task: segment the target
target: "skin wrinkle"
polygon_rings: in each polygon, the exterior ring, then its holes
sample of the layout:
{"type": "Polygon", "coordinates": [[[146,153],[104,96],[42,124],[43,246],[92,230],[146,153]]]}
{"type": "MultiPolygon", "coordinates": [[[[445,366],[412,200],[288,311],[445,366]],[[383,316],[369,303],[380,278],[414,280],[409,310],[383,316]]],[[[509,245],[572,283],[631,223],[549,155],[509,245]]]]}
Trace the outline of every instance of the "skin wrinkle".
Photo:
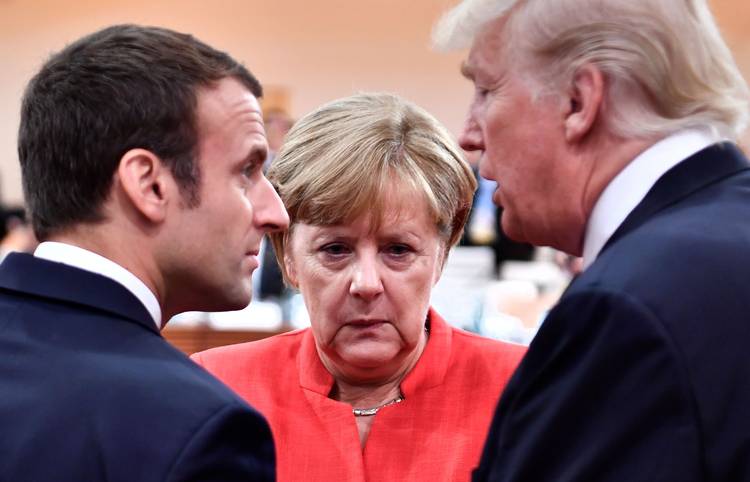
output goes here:
{"type": "Polygon", "coordinates": [[[200,91],[198,104],[199,162],[203,176],[200,192],[213,192],[194,208],[176,207],[169,220],[174,225],[170,235],[171,242],[165,244],[165,286],[187,286],[188,292],[169,292],[162,294],[173,312],[184,311],[187,302],[192,306],[199,304],[206,312],[215,309],[240,309],[248,304],[252,291],[251,272],[257,264],[257,254],[262,236],[266,231],[288,226],[288,218],[277,195],[260,170],[267,148],[260,109],[256,98],[238,82],[230,78],[221,81],[211,88],[200,91]],[[216,245],[226,246],[225,250],[215,250],[216,245]],[[202,227],[199,233],[194,232],[196,224],[202,227]],[[194,262],[185,264],[186,258],[191,258],[194,262]]]}
{"type": "Polygon", "coordinates": [[[320,358],[337,381],[353,385],[386,385],[402,378],[417,361],[426,343],[424,326],[431,288],[438,280],[443,264],[445,248],[424,200],[416,206],[405,196],[399,196],[387,203],[384,221],[376,231],[372,230],[373,222],[368,214],[345,225],[327,226],[296,225],[286,262],[291,277],[303,293],[315,293],[315,297],[305,297],[320,358]],[[348,323],[364,319],[385,320],[386,324],[363,336],[348,323]]]}
{"type": "Polygon", "coordinates": [[[546,94],[536,99],[518,71],[510,69],[500,41],[504,34],[498,32],[507,22],[503,19],[490,25],[480,35],[481,42],[477,42],[471,51],[464,71],[474,80],[476,91],[461,143],[466,150],[481,150],[480,175],[500,183],[493,200],[505,208],[502,220],[504,230],[511,238],[540,245],[551,245],[575,252],[580,250],[585,228],[587,192],[592,186],[594,164],[584,155],[575,155],[580,144],[574,145],[565,139],[566,119],[571,114],[570,108],[560,104],[562,94],[546,94]]]}

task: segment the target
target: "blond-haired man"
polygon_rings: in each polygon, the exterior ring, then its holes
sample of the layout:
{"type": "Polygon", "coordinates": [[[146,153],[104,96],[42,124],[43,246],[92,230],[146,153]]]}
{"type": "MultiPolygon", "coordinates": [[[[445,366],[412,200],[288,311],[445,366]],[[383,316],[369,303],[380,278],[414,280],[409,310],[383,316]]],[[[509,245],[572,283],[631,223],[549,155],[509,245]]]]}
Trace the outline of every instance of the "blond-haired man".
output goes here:
{"type": "Polygon", "coordinates": [[[748,91],[704,0],[466,0],[444,18],[434,34],[439,47],[471,47],[462,72],[477,88],[460,142],[465,149],[481,151],[480,174],[500,183],[493,200],[504,208],[502,227],[513,238],[583,256],[584,270],[550,313],[499,403],[475,480],[520,481],[750,481],[750,417],[746,416],[750,400],[750,289],[745,281],[750,263],[750,165],[733,141],[746,124],[748,91]]]}

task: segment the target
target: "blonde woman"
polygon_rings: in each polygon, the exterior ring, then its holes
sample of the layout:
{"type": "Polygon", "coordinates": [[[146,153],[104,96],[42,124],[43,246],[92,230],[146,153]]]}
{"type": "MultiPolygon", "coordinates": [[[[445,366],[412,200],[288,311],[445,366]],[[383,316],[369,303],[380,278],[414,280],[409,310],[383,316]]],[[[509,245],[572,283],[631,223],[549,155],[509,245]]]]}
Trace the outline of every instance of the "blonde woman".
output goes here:
{"type": "Polygon", "coordinates": [[[276,443],[279,481],[469,480],[472,467],[476,466],[497,399],[524,352],[524,348],[482,338],[451,327],[429,305],[431,289],[438,280],[451,247],[460,239],[476,185],[473,174],[445,129],[425,111],[397,97],[384,94],[364,94],[331,102],[296,123],[268,174],[290,213],[291,229],[272,238],[286,280],[302,292],[312,327],[260,341],[211,350],[193,357],[261,411],[268,418],[276,443]]]}

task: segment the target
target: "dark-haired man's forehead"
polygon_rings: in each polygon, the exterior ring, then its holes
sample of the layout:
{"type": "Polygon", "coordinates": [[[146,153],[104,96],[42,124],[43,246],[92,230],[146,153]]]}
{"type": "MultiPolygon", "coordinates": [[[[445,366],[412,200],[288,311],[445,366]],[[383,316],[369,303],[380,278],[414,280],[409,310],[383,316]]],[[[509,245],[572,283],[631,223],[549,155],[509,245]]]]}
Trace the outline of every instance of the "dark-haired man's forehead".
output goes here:
{"type": "Polygon", "coordinates": [[[200,127],[208,131],[218,128],[222,128],[232,119],[239,119],[251,129],[265,136],[263,116],[258,100],[244,85],[234,78],[228,77],[214,84],[200,88],[198,92],[197,121],[200,127]],[[209,112],[216,115],[205,115],[209,112]]]}

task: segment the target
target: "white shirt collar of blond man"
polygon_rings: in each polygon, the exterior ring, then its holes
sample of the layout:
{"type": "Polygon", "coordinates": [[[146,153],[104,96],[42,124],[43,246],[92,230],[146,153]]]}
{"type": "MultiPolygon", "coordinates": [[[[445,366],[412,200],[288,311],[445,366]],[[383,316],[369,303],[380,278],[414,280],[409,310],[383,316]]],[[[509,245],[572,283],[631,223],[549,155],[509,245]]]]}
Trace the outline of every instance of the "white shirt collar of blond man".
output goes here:
{"type": "Polygon", "coordinates": [[[583,249],[583,269],[588,268],[595,260],[606,243],[626,218],[645,197],[648,192],[665,173],[687,158],[707,147],[724,139],[707,129],[686,129],[671,135],[655,143],[636,157],[608,184],[595,204],[586,228],[583,249]]]}

